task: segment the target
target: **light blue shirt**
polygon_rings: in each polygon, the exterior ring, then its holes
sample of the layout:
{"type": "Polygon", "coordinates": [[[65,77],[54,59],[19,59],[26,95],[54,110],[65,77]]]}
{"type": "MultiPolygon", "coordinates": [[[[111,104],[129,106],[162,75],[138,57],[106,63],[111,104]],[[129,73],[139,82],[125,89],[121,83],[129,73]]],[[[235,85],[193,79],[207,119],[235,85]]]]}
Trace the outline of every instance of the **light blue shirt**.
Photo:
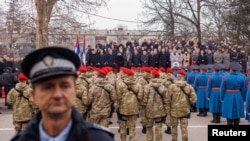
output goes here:
{"type": "Polygon", "coordinates": [[[42,125],[43,123],[42,119],[39,124],[39,128],[40,138],[41,141],[66,141],[67,138],[72,125],[72,120],[70,120],[70,121],[66,127],[58,136],[54,137],[49,136],[44,130],[42,125]]]}

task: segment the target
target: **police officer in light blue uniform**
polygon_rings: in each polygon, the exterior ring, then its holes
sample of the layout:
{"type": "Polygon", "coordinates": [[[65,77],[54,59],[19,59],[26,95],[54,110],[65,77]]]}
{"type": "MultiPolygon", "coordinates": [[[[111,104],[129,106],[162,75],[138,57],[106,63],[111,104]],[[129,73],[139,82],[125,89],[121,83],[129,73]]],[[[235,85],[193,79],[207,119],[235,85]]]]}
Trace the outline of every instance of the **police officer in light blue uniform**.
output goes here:
{"type": "Polygon", "coordinates": [[[195,78],[194,84],[193,86],[195,91],[197,95],[196,107],[198,108],[199,114],[198,112],[197,116],[205,117],[207,116],[208,106],[209,104],[208,103],[207,94],[206,96],[207,79],[208,77],[206,71],[207,70],[206,65],[201,64],[199,67],[200,69],[200,74],[198,74],[195,78]]]}
{"type": "Polygon", "coordinates": [[[227,119],[227,124],[230,125],[239,125],[240,121],[240,118],[244,118],[245,117],[244,112],[244,102],[246,90],[246,83],[244,75],[240,74],[241,69],[241,65],[237,62],[234,62],[234,61],[230,63],[230,70],[229,74],[224,76],[222,79],[222,83],[220,88],[221,90],[222,111],[222,117],[227,119]]]}
{"type": "Polygon", "coordinates": [[[222,76],[219,72],[220,68],[220,65],[218,64],[214,64],[213,67],[213,72],[208,78],[207,86],[206,91],[209,101],[209,113],[210,111],[213,115],[213,119],[209,122],[214,123],[220,123],[221,111],[221,107],[220,92],[220,88],[222,80],[222,76]]]}

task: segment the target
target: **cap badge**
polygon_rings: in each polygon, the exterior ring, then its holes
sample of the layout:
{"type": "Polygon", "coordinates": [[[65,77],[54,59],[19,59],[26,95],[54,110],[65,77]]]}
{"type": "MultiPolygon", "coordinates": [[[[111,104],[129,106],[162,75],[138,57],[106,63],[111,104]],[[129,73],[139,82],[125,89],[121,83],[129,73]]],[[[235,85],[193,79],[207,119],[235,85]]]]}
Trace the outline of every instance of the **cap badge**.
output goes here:
{"type": "Polygon", "coordinates": [[[51,56],[48,56],[44,57],[43,61],[46,66],[51,67],[53,63],[53,57],[51,56]]]}

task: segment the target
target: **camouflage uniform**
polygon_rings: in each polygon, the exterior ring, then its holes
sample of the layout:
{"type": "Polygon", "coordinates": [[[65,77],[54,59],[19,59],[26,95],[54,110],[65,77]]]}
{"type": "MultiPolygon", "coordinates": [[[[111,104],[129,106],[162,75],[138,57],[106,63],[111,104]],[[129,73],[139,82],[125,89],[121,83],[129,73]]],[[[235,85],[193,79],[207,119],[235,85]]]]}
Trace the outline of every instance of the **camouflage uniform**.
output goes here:
{"type": "Polygon", "coordinates": [[[77,90],[76,98],[74,102],[74,105],[79,112],[84,116],[84,114],[86,114],[88,102],[88,98],[87,89],[82,82],[84,81],[79,81],[82,79],[78,78],[76,82],[77,90]]]}
{"type": "MultiPolygon", "coordinates": [[[[147,121],[145,115],[146,117],[145,113],[146,107],[146,103],[142,101],[139,101],[139,109],[141,121],[141,123],[143,127],[142,132],[145,133],[146,133],[146,129],[147,121]]],[[[150,73],[146,72],[140,73],[143,74],[136,77],[138,83],[141,84],[142,88],[144,88],[149,82],[150,77],[150,73]]]]}
{"type": "Polygon", "coordinates": [[[26,128],[27,124],[31,119],[34,114],[36,114],[36,113],[38,109],[37,105],[31,100],[30,91],[30,86],[24,82],[18,82],[15,86],[15,87],[10,90],[7,96],[7,102],[11,105],[13,106],[13,123],[15,130],[16,131],[18,132],[26,128]]]}
{"type": "Polygon", "coordinates": [[[181,79],[179,80],[178,80],[173,84],[170,85],[168,91],[166,108],[167,112],[167,123],[166,123],[168,126],[171,125],[172,129],[171,133],[172,137],[172,141],[177,141],[178,134],[177,132],[177,128],[180,121],[181,132],[182,134],[182,141],[187,141],[188,139],[188,133],[187,128],[188,124],[188,120],[187,116],[190,112],[190,105],[195,103],[197,99],[194,89],[193,90],[192,86],[182,79],[181,79]],[[183,92],[184,90],[185,92],[185,93],[183,92]]]}
{"type": "Polygon", "coordinates": [[[121,78],[117,78],[116,85],[117,97],[118,107],[119,105],[117,116],[118,114],[118,121],[120,129],[120,133],[121,141],[126,141],[127,129],[128,127],[129,131],[129,141],[135,141],[135,130],[137,117],[139,113],[139,100],[142,100],[143,96],[143,90],[140,84],[136,82],[134,76],[123,76],[123,74],[122,73],[121,78]]]}
{"type": "Polygon", "coordinates": [[[97,79],[95,79],[95,83],[90,86],[88,93],[89,104],[91,104],[91,108],[89,113],[89,117],[88,121],[91,122],[93,122],[101,125],[105,127],[108,127],[109,125],[109,117],[111,109],[111,105],[116,99],[116,94],[115,87],[108,83],[108,81],[103,78],[97,77],[97,79]]]}
{"type": "Polygon", "coordinates": [[[147,123],[146,127],[147,127],[146,137],[147,141],[153,141],[154,136],[153,131],[153,126],[155,126],[155,137],[156,141],[162,141],[162,122],[163,118],[166,114],[165,109],[166,98],[167,90],[161,83],[160,79],[156,78],[155,78],[151,80],[149,84],[144,87],[144,96],[143,101],[147,102],[146,103],[146,117],[147,123]]]}
{"type": "MultiPolygon", "coordinates": [[[[164,88],[168,89],[168,87],[176,81],[176,77],[171,73],[167,73],[166,76],[166,78],[164,79],[162,79],[162,84],[166,87],[164,88]]],[[[171,134],[171,127],[169,126],[167,126],[167,128],[164,132],[168,134],[171,134]]],[[[165,120],[164,122],[166,122],[166,119],[166,118],[162,120],[165,120]]]]}

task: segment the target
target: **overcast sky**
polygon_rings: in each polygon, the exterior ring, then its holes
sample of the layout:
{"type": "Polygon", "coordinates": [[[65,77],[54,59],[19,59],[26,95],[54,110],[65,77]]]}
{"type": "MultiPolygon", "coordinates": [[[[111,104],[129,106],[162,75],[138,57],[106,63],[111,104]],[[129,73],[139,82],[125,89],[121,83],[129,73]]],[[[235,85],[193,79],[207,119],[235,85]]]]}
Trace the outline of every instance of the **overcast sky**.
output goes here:
{"type": "MultiPolygon", "coordinates": [[[[128,21],[137,21],[137,16],[142,10],[142,6],[140,2],[140,0],[109,0],[108,4],[108,8],[103,8],[99,10],[98,9],[98,15],[105,17],[123,20],[128,21]]],[[[140,29],[136,26],[138,25],[137,23],[125,22],[107,19],[95,16],[94,15],[91,19],[95,22],[94,26],[91,28],[104,29],[114,29],[118,25],[122,25],[127,26],[128,29],[133,30],[140,29]]]]}

